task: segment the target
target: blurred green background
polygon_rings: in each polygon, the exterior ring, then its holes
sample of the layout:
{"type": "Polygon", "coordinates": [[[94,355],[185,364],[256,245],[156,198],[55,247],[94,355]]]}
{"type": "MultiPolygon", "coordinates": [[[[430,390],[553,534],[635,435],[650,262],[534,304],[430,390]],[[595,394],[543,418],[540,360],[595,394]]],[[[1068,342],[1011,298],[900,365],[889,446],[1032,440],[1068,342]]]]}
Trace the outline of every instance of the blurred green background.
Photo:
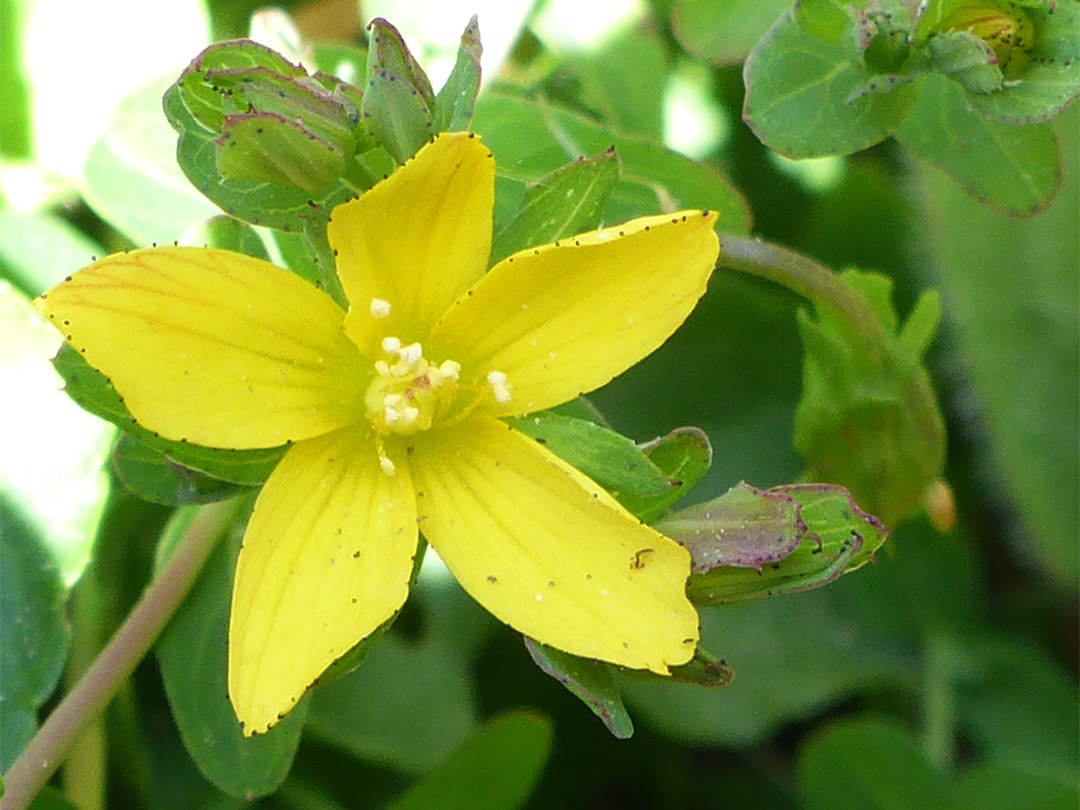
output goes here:
{"type": "MultiPolygon", "coordinates": [[[[1062,189],[1050,208],[1030,219],[1007,219],[981,208],[944,176],[888,142],[852,156],[792,162],[765,149],[741,121],[741,58],[786,4],[673,0],[450,2],[286,3],[306,38],[357,43],[363,21],[382,15],[398,26],[438,87],[449,70],[461,31],[472,12],[480,15],[486,84],[473,127],[495,145],[516,123],[499,104],[513,92],[540,99],[535,109],[569,108],[629,143],[659,142],[733,183],[750,207],[753,233],[831,265],[880,270],[893,278],[901,315],[928,286],[943,294],[944,320],[930,363],[949,428],[948,478],[960,519],[947,536],[919,517],[897,526],[874,564],[821,590],[703,612],[703,643],[735,668],[735,682],[718,691],[625,678],[621,684],[637,730],[632,739],[617,742],[582,704],[533,665],[518,635],[496,624],[434,566],[424,573],[404,616],[356,673],[315,692],[291,773],[260,805],[285,808],[447,807],[680,808],[1076,808],[1080,736],[1077,723],[1080,393],[1080,114],[1074,105],[1053,121],[1065,162],[1062,189]],[[471,791],[457,796],[445,759],[455,751],[471,791]],[[398,797],[427,774],[438,800],[398,797]]],[[[249,33],[253,2],[0,0],[0,272],[0,465],[1,607],[10,611],[23,587],[48,596],[33,608],[41,624],[38,683],[69,684],[126,613],[146,582],[169,510],[126,495],[106,464],[114,432],[67,401],[46,361],[59,342],[26,301],[102,252],[175,240],[217,210],[189,185],[174,163],[175,136],[160,112],[160,94],[207,42],[249,33]]],[[[615,428],[640,442],[687,424],[703,427],[714,445],[714,467],[690,500],[714,497],[742,479],[762,488],[798,480],[803,467],[791,444],[803,357],[796,327],[797,297],[776,286],[721,269],[692,317],[668,345],[593,397],[615,428]]],[[[155,656],[144,662],[58,783],[78,806],[180,808],[241,806],[199,772],[174,725],[155,656]]],[[[50,705],[50,694],[14,695],[17,634],[5,616],[0,659],[0,766],[6,769],[33,732],[33,707],[50,705]]],[[[266,16],[256,19],[270,35],[283,29],[266,16]]]]}

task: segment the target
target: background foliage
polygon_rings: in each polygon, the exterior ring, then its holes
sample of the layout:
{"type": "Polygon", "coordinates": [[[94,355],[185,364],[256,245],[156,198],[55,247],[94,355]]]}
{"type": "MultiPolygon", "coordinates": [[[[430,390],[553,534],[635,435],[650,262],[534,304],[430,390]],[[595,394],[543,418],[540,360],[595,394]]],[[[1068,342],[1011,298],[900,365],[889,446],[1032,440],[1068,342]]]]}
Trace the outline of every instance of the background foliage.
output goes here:
{"type": "MultiPolygon", "coordinates": [[[[599,719],[533,662],[545,656],[485,614],[435,567],[426,568],[403,615],[354,672],[318,689],[256,752],[240,747],[223,694],[222,623],[238,536],[227,537],[156,649],[82,743],[41,806],[236,807],[259,795],[268,808],[399,807],[1071,808],[1076,806],[1080,436],[1080,228],[1078,79],[1077,2],[984,4],[991,16],[1024,10],[1039,38],[1028,55],[1026,95],[1009,86],[1010,60],[947,27],[960,3],[936,3],[904,39],[905,2],[866,4],[852,17],[836,3],[675,0],[615,4],[604,19],[626,21],[600,33],[586,10],[552,1],[480,12],[486,84],[471,123],[498,157],[496,252],[509,253],[547,222],[535,182],[581,156],[591,158],[580,177],[611,195],[590,214],[611,223],[670,204],[719,209],[721,231],[756,234],[831,266],[886,274],[901,325],[928,287],[940,292],[941,327],[926,359],[949,429],[945,475],[956,495],[957,526],[943,536],[917,507],[897,514],[876,562],[819,590],[702,609],[703,646],[727,662],[717,689],[601,671],[573,672],[599,719]]],[[[179,239],[259,252],[323,282],[326,269],[302,247],[310,196],[330,206],[416,145],[377,131],[370,142],[342,142],[337,120],[325,120],[318,135],[341,151],[341,161],[306,166],[291,197],[247,179],[251,165],[226,164],[243,195],[208,194],[228,213],[252,206],[296,232],[255,231],[225,219],[176,164],[196,165],[213,143],[192,126],[206,87],[173,83],[209,40],[248,35],[252,3],[168,1],[149,19],[120,2],[90,4],[110,25],[96,30],[66,3],[2,1],[0,173],[0,560],[0,768],[7,770],[60,690],[71,684],[129,609],[194,506],[262,481],[275,455],[179,459],[216,477],[163,463],[168,448],[123,438],[67,401],[47,362],[57,342],[27,301],[98,254],[179,239]],[[160,30],[166,12],[178,21],[171,37],[160,30]]],[[[715,498],[743,479],[760,488],[790,484],[815,465],[806,428],[838,394],[813,376],[831,368],[829,344],[813,342],[829,315],[779,285],[721,268],[692,318],[663,349],[591,398],[612,428],[640,442],[695,424],[712,440],[713,462],[690,500],[715,498]]],[[[453,18],[411,5],[308,3],[290,7],[305,36],[336,41],[315,51],[317,66],[347,79],[368,70],[359,20],[382,14],[401,27],[421,62],[449,67],[472,7],[453,18]],[[452,42],[449,49],[412,40],[424,20],[452,42]]],[[[923,348],[911,331],[889,350],[917,365],[923,348]]],[[[830,383],[849,393],[867,382],[848,368],[830,383]]],[[[259,18],[280,50],[289,26],[259,18]]],[[[420,107],[394,133],[428,125],[420,107]]],[[[406,104],[371,93],[364,104],[406,104]]],[[[433,127],[452,125],[437,103],[433,127]]],[[[88,395],[105,408],[108,390],[88,395]]]]}

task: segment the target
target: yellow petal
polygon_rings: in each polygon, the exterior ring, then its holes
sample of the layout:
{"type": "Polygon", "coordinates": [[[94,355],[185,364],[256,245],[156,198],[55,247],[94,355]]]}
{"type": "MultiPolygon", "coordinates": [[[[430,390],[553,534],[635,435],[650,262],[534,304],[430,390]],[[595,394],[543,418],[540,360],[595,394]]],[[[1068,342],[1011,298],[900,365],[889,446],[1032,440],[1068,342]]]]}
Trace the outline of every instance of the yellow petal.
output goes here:
{"type": "Polygon", "coordinates": [[[271,447],[319,435],[349,424],[363,415],[360,398],[372,371],[341,330],[344,313],[328,296],[293,274],[260,260],[223,250],[165,247],[113,255],[85,268],[40,297],[35,304],[90,363],[109,378],[139,424],[170,439],[223,448],[271,447]]]}
{"type": "Polygon", "coordinates": [[[442,317],[424,346],[431,356],[450,357],[462,364],[462,381],[482,387],[491,371],[505,374],[510,396],[501,403],[490,397],[487,404],[497,415],[517,415],[548,408],[599,387],[658,348],[686,318],[704,292],[719,253],[718,239],[712,229],[717,215],[699,211],[661,217],[649,217],[520,253],[501,261],[442,317]]]}
{"type": "Polygon", "coordinates": [[[464,588],[496,617],[525,634],[570,653],[667,674],[669,666],[684,663],[692,656],[698,636],[698,616],[684,594],[690,557],[683,548],[644,525],[620,507],[594,483],[531,440],[490,416],[475,416],[454,427],[413,436],[412,474],[417,490],[417,507],[424,535],[464,588]]]}
{"type": "Polygon", "coordinates": [[[351,428],[292,446],[266,483],[247,528],[237,566],[231,612],[228,677],[230,698],[247,734],[265,731],[290,709],[325,668],[392,616],[405,601],[417,542],[415,503],[406,460],[396,457],[397,474],[389,477],[380,468],[372,436],[364,429],[351,428]]]}
{"type": "Polygon", "coordinates": [[[490,252],[495,168],[491,152],[469,133],[441,134],[389,177],[359,198],[333,209],[327,236],[336,255],[338,272],[351,305],[345,330],[368,356],[376,357],[382,336],[394,335],[407,344],[421,340],[444,310],[485,272],[490,252]],[[389,315],[373,316],[372,300],[390,304],[389,315]]]}

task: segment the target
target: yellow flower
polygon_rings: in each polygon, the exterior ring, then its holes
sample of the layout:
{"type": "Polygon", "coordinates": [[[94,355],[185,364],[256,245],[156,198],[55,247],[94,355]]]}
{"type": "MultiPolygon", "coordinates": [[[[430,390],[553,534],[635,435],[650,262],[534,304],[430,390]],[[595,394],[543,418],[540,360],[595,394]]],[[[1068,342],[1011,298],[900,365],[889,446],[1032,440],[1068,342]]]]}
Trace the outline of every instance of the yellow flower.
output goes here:
{"type": "Polygon", "coordinates": [[[244,538],[235,577],[229,644],[229,694],[246,734],[261,732],[279,721],[323,670],[399,610],[405,599],[420,530],[466,591],[497,617],[523,634],[575,654],[663,674],[692,657],[698,636],[697,614],[684,594],[690,559],[684,549],[638,521],[591,480],[499,419],[547,409],[597,388],[660,346],[685,319],[703,293],[718,254],[714,214],[699,211],[645,218],[518,253],[484,273],[490,251],[495,161],[475,136],[459,133],[439,136],[387,180],[333,212],[328,232],[349,312],[298,276],[256,259],[222,250],[168,247],[107,256],[40,297],[38,306],[95,368],[108,376],[138,423],[166,438],[220,448],[263,448],[292,444],[261,491],[244,538]]]}

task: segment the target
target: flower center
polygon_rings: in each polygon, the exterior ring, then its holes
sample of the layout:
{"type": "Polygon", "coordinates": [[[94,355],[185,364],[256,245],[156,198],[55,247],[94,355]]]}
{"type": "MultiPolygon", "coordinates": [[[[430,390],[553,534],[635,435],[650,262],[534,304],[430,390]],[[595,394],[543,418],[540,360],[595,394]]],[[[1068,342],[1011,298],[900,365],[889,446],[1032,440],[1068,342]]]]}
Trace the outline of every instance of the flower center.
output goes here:
{"type": "Polygon", "coordinates": [[[381,343],[385,357],[375,363],[375,375],[365,394],[364,401],[366,416],[378,434],[412,435],[430,428],[436,416],[448,409],[456,396],[461,365],[450,359],[437,365],[430,362],[423,356],[422,346],[417,342],[403,347],[397,337],[385,337],[381,343]]]}

